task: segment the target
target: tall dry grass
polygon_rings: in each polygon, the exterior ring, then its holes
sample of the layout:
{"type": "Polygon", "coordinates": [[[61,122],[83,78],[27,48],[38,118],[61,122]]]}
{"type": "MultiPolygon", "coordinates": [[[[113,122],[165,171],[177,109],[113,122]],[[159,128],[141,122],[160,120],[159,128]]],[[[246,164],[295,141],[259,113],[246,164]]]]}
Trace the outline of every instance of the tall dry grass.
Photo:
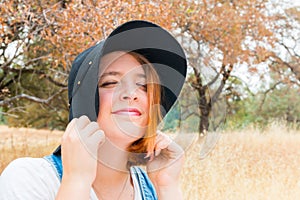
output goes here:
{"type": "MultiPolygon", "coordinates": [[[[289,130],[285,127],[278,124],[270,126],[267,130],[262,133],[254,129],[251,129],[240,132],[229,132],[221,133],[218,141],[214,149],[204,158],[200,156],[200,151],[203,150],[203,139],[195,143],[186,150],[186,160],[181,179],[181,185],[185,199],[206,200],[223,200],[246,199],[256,200],[274,199],[293,200],[300,199],[300,135],[299,131],[293,130],[289,130]]],[[[32,129],[10,129],[0,125],[0,172],[12,160],[18,157],[27,156],[39,157],[49,154],[59,143],[62,132],[39,131],[32,129]]],[[[182,142],[189,144],[189,141],[182,142]]]]}
{"type": "Polygon", "coordinates": [[[202,145],[198,143],[194,148],[187,152],[186,161],[182,176],[182,186],[184,193],[185,199],[210,200],[272,200],[295,200],[300,199],[300,132],[295,130],[289,130],[285,127],[277,124],[269,127],[266,131],[262,133],[254,129],[246,130],[242,132],[227,132],[222,134],[216,146],[208,156],[201,160],[199,158],[199,150],[202,145]]]}
{"type": "Polygon", "coordinates": [[[0,174],[6,166],[13,160],[20,157],[42,157],[50,154],[59,144],[61,139],[62,132],[58,131],[40,130],[25,128],[9,128],[6,126],[0,126],[0,174]]]}

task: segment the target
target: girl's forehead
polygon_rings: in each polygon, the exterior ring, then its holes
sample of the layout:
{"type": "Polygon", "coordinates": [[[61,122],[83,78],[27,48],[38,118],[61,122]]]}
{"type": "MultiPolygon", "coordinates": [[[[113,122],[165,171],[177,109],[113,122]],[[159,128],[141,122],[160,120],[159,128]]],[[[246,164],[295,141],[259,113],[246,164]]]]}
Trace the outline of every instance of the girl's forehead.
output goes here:
{"type": "Polygon", "coordinates": [[[100,75],[100,79],[107,77],[112,77],[110,76],[117,77],[123,78],[127,76],[127,77],[136,78],[146,78],[146,76],[144,70],[141,68],[143,67],[136,67],[128,71],[124,70],[113,70],[108,68],[107,70],[100,75]]]}
{"type": "Polygon", "coordinates": [[[124,52],[114,52],[104,56],[101,60],[100,65],[100,76],[107,75],[123,75],[128,73],[129,74],[145,74],[145,73],[141,64],[131,55],[124,52]]]}

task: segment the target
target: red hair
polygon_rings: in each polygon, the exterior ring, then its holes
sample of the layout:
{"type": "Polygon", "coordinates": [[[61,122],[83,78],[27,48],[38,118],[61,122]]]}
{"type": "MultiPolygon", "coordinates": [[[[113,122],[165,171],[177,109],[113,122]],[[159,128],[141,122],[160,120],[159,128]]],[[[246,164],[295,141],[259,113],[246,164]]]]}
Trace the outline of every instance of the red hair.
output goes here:
{"type": "Polygon", "coordinates": [[[128,167],[135,165],[145,164],[149,159],[145,159],[146,153],[151,153],[154,151],[154,147],[155,143],[157,127],[162,119],[160,106],[161,100],[161,87],[158,74],[151,63],[142,55],[135,52],[128,52],[128,54],[134,57],[142,66],[145,72],[147,84],[147,93],[149,105],[148,124],[145,135],[141,138],[132,143],[127,149],[131,153],[129,157],[128,163],[128,167]]]}

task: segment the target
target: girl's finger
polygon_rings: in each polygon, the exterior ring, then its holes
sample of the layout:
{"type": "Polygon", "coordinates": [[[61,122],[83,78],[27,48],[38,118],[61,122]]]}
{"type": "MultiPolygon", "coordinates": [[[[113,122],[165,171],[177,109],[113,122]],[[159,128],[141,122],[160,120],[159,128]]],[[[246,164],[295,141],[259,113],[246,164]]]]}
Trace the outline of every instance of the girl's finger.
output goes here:
{"type": "Polygon", "coordinates": [[[63,135],[63,137],[67,137],[74,128],[75,124],[76,124],[78,119],[77,118],[73,118],[69,124],[68,124],[66,129],[63,135]]]}
{"type": "Polygon", "coordinates": [[[94,155],[97,159],[97,156],[96,156],[98,152],[97,151],[100,145],[104,143],[105,139],[105,136],[103,131],[98,129],[94,132],[93,133],[93,134],[88,137],[86,143],[87,141],[87,145],[86,146],[90,152],[91,153],[96,154],[94,155]]]}
{"type": "Polygon", "coordinates": [[[163,149],[159,148],[155,150],[155,155],[153,156],[158,156],[161,152],[161,150],[163,149]]]}
{"type": "Polygon", "coordinates": [[[99,126],[97,122],[91,122],[88,124],[80,131],[81,137],[86,138],[90,137],[92,135],[97,131],[100,130],[99,126]]]}
{"type": "Polygon", "coordinates": [[[162,135],[161,133],[157,138],[155,146],[155,156],[158,156],[161,152],[161,150],[166,149],[167,149],[170,144],[172,143],[172,139],[168,136],[164,134],[162,135]]]}
{"type": "Polygon", "coordinates": [[[102,130],[98,130],[94,132],[93,135],[90,136],[90,138],[93,142],[94,144],[98,146],[104,143],[105,139],[105,135],[103,131],[102,130]]]}
{"type": "Polygon", "coordinates": [[[155,142],[153,151],[149,152],[151,151],[148,151],[146,156],[144,157],[147,158],[151,158],[149,160],[151,161],[154,157],[156,146],[159,141],[163,139],[160,134],[159,132],[158,132],[155,139],[155,142]]]}
{"type": "Polygon", "coordinates": [[[84,115],[80,117],[80,119],[79,117],[77,122],[76,125],[77,129],[80,131],[86,127],[90,122],[89,118],[86,116],[84,115]]]}

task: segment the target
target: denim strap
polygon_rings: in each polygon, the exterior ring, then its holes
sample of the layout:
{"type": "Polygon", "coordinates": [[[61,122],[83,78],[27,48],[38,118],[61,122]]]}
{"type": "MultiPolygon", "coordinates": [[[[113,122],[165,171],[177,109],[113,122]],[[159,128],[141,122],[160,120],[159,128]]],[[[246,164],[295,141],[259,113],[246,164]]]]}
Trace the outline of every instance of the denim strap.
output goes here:
{"type": "MultiPolygon", "coordinates": [[[[139,167],[135,166],[132,167],[132,170],[136,176],[140,187],[141,192],[142,200],[158,200],[158,198],[154,187],[145,171],[139,167]]],[[[45,156],[44,159],[48,161],[53,167],[60,181],[62,180],[63,170],[61,156],[52,154],[52,155],[45,156]]]]}
{"type": "Polygon", "coordinates": [[[157,200],[158,198],[154,187],[148,176],[144,170],[139,167],[135,166],[133,166],[132,169],[136,175],[138,181],[140,186],[141,192],[142,200],[157,200]]]}
{"type": "Polygon", "coordinates": [[[59,178],[60,182],[62,180],[63,170],[61,157],[60,155],[56,155],[52,154],[52,155],[45,156],[44,159],[46,159],[54,168],[58,178],[59,178]]]}

